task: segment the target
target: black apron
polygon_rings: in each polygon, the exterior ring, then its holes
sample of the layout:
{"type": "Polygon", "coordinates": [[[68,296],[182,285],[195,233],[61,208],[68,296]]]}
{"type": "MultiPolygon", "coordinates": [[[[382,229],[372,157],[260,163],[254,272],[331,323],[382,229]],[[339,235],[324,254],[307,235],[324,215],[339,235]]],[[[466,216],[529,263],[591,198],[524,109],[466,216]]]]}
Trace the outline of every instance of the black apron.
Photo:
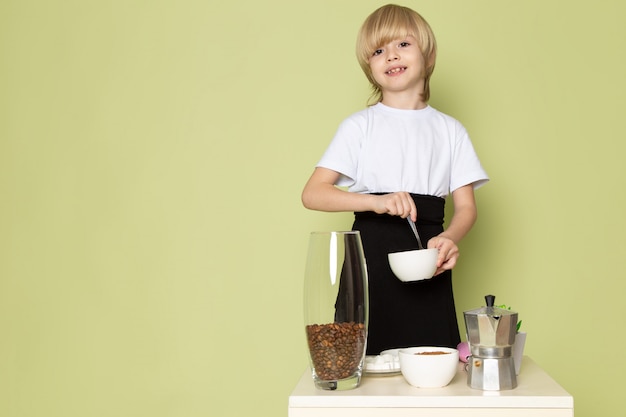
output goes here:
{"type": "MultiPolygon", "coordinates": [[[[452,275],[450,270],[427,280],[406,283],[399,280],[390,269],[387,256],[389,252],[393,252],[417,249],[417,241],[406,219],[397,216],[381,215],[371,212],[356,212],[353,230],[360,230],[367,265],[369,285],[369,320],[367,346],[367,355],[376,355],[386,349],[416,346],[435,346],[456,348],[460,340],[452,287],[452,275]]],[[[424,246],[429,239],[443,232],[445,198],[412,194],[418,211],[417,227],[424,246]]]]}

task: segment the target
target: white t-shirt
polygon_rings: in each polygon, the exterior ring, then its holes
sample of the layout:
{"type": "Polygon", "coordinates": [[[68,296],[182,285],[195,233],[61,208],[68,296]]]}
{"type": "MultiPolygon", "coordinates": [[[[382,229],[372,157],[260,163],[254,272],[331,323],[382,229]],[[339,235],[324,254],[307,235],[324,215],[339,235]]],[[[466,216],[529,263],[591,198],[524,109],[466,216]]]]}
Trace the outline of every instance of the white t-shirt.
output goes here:
{"type": "Polygon", "coordinates": [[[342,175],[336,185],[349,187],[349,192],[372,193],[406,191],[411,193],[445,197],[456,189],[469,184],[477,188],[486,183],[489,179],[478,158],[465,128],[457,120],[429,106],[419,110],[405,110],[392,108],[379,103],[350,116],[341,123],[332,141],[317,166],[334,170],[342,175]]]}

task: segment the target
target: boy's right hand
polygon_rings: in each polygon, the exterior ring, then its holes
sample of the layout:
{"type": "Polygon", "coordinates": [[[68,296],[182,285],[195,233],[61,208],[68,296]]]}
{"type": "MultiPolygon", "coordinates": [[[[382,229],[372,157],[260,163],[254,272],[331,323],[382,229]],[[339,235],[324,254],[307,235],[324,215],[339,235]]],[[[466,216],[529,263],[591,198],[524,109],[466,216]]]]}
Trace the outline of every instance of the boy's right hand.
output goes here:
{"type": "Polygon", "coordinates": [[[401,217],[402,218],[406,218],[410,216],[413,221],[417,221],[417,209],[414,201],[409,192],[395,192],[388,194],[380,195],[376,196],[377,198],[376,206],[374,211],[379,214],[387,214],[401,217]]]}

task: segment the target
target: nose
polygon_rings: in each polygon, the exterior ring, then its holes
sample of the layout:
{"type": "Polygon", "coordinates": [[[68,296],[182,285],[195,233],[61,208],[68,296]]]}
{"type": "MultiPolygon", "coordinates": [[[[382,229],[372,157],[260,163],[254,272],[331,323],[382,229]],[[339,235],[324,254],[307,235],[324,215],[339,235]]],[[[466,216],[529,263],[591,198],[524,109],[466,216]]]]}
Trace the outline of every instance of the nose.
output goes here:
{"type": "Polygon", "coordinates": [[[387,57],[386,57],[388,62],[394,61],[399,59],[399,57],[397,53],[398,52],[393,49],[388,49],[387,53],[387,57]]]}

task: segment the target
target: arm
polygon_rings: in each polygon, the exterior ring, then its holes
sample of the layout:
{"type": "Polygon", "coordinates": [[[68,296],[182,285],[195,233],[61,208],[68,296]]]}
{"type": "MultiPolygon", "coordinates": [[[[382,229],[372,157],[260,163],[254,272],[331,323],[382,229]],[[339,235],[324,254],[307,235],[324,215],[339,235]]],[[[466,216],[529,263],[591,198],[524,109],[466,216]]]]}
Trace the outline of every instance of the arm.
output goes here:
{"type": "Polygon", "coordinates": [[[417,210],[414,202],[409,193],[405,192],[399,192],[382,195],[362,194],[345,191],[335,186],[340,176],[338,172],[325,168],[317,167],[306,184],[302,193],[302,201],[304,206],[309,209],[332,212],[347,211],[372,211],[377,213],[395,215],[404,218],[411,216],[415,221],[417,217],[417,210]]]}
{"type": "Polygon", "coordinates": [[[477,217],[477,209],[475,201],[473,185],[469,184],[456,190],[452,193],[452,197],[454,206],[454,213],[447,229],[439,235],[429,240],[428,245],[429,248],[439,248],[438,268],[435,275],[447,270],[452,269],[456,264],[459,254],[459,250],[457,244],[471,229],[475,222],[477,217]]]}

